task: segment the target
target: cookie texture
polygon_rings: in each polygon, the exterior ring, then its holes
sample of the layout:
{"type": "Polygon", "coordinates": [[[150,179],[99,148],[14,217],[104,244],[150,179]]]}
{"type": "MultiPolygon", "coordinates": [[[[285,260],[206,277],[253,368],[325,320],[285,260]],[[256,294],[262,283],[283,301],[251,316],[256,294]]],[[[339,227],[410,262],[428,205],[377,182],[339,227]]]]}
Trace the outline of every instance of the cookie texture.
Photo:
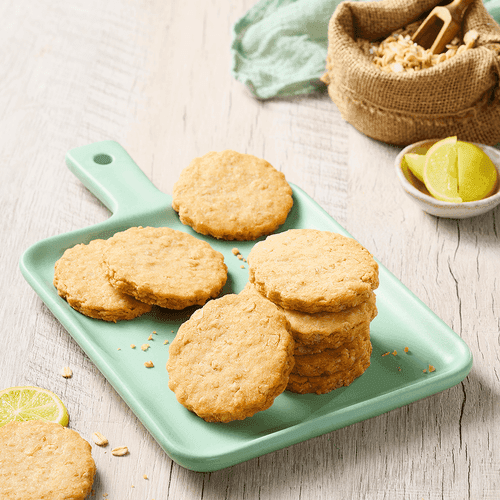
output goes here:
{"type": "Polygon", "coordinates": [[[310,342],[304,343],[296,336],[296,332],[291,331],[295,341],[295,354],[310,354],[320,352],[326,349],[337,349],[354,341],[361,336],[362,338],[370,329],[370,321],[366,321],[350,329],[343,331],[334,333],[327,337],[323,337],[320,341],[313,343],[310,342]]]}
{"type": "Polygon", "coordinates": [[[299,343],[303,345],[310,346],[335,348],[340,346],[345,343],[350,342],[357,336],[360,329],[363,330],[377,315],[376,298],[375,294],[371,292],[369,298],[364,302],[356,306],[335,313],[327,312],[310,314],[298,311],[284,310],[286,316],[290,323],[293,337],[299,343]]]}
{"type": "Polygon", "coordinates": [[[95,463],[92,457],[90,444],[77,433],[56,423],[39,420],[20,422],[11,422],[0,428],[0,499],[5,500],[82,500],[90,493],[96,470],[95,463]]]}
{"type": "Polygon", "coordinates": [[[83,314],[92,318],[115,322],[119,320],[129,320],[137,317],[151,310],[151,306],[141,302],[115,289],[110,283],[107,277],[107,270],[104,266],[103,259],[103,253],[107,245],[107,240],[97,239],[87,244],[79,244],[65,251],[63,255],[55,264],[53,283],[57,290],[59,295],[65,299],[72,308],[83,314]]]}
{"type": "Polygon", "coordinates": [[[325,394],[341,387],[348,387],[354,380],[362,375],[370,365],[370,357],[372,350],[371,342],[366,352],[361,355],[348,369],[337,371],[333,373],[324,373],[319,376],[303,376],[297,373],[291,372],[287,388],[291,392],[302,394],[310,393],[325,394]]]}
{"type": "Polygon", "coordinates": [[[214,250],[208,243],[186,233],[165,227],[134,227],[118,233],[108,240],[108,245],[104,255],[109,282],[119,291],[132,296],[142,302],[166,308],[178,310],[194,305],[204,305],[208,299],[218,296],[227,279],[227,268],[222,254],[214,250]]]}
{"type": "Polygon", "coordinates": [[[289,332],[289,325],[283,313],[271,302],[255,294],[243,292],[237,295],[233,294],[211,301],[193,314],[189,320],[182,325],[170,347],[167,368],[169,375],[169,387],[175,394],[179,402],[205,420],[211,422],[226,422],[244,419],[270,407],[277,396],[285,390],[294,362],[293,354],[294,342],[289,332]]]}
{"type": "Polygon", "coordinates": [[[372,348],[370,339],[369,326],[365,331],[350,342],[345,343],[337,348],[326,348],[320,351],[309,352],[305,351],[294,352],[295,362],[293,372],[301,376],[314,377],[342,372],[347,373],[359,359],[370,355],[372,348]]]}
{"type": "Polygon", "coordinates": [[[196,232],[227,240],[253,240],[261,236],[269,234],[284,223],[293,204],[292,191],[283,174],[266,161],[249,154],[242,154],[232,150],[226,150],[221,152],[210,152],[201,157],[196,158],[183,170],[174,186],[172,207],[178,212],[182,223],[191,226],[196,232]]]}
{"type": "Polygon", "coordinates": [[[252,249],[248,257],[250,281],[255,285],[258,291],[270,300],[286,309],[310,313],[327,312],[338,312],[357,305],[368,300],[371,294],[379,285],[378,265],[371,254],[360,244],[353,239],[336,233],[311,229],[292,229],[281,233],[269,236],[263,241],[257,243],[252,249]]]}

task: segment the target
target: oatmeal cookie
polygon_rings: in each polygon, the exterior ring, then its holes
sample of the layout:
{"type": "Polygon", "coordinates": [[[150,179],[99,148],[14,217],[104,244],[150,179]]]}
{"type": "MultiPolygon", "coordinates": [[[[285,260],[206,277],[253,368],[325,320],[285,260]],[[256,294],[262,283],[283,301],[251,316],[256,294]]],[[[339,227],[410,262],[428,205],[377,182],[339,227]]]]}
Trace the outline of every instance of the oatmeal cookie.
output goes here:
{"type": "Polygon", "coordinates": [[[134,227],[118,233],[109,239],[104,256],[109,281],[120,292],[131,295],[143,302],[166,308],[178,310],[194,305],[202,305],[219,294],[227,280],[227,268],[222,254],[214,250],[208,243],[186,233],[165,227],[134,227]]]}
{"type": "Polygon", "coordinates": [[[315,376],[328,375],[340,372],[348,372],[359,358],[369,356],[372,349],[369,332],[368,330],[364,334],[359,336],[352,341],[337,348],[327,348],[321,351],[311,353],[307,352],[300,354],[295,350],[294,354],[295,364],[292,372],[302,376],[313,377],[315,376]]]}
{"type": "Polygon", "coordinates": [[[349,386],[354,380],[362,375],[370,365],[371,343],[370,344],[369,350],[357,359],[349,369],[344,371],[339,371],[329,374],[323,374],[319,376],[303,376],[293,372],[290,375],[287,390],[296,393],[304,394],[308,393],[325,394],[337,388],[349,386]]]}
{"type": "Polygon", "coordinates": [[[293,204],[292,191],[283,174],[266,161],[249,154],[243,154],[230,150],[219,152],[210,152],[201,157],[195,159],[182,171],[178,180],[174,185],[172,206],[178,213],[182,223],[190,226],[199,233],[227,240],[253,240],[263,235],[269,234],[284,223],[293,204]]]}
{"type": "Polygon", "coordinates": [[[72,308],[89,317],[107,321],[130,320],[150,311],[152,306],[143,303],[115,289],[109,282],[106,269],[103,263],[103,253],[107,244],[107,240],[97,239],[87,244],[79,244],[65,251],[62,257],[56,262],[53,283],[57,290],[59,295],[65,299],[72,308]]]}
{"type": "Polygon", "coordinates": [[[371,254],[360,244],[353,239],[332,232],[309,229],[292,229],[281,233],[269,236],[254,246],[248,257],[250,281],[255,285],[258,291],[270,300],[286,309],[295,310],[309,313],[328,312],[338,312],[358,305],[368,300],[371,294],[379,285],[378,265],[371,254]]]}
{"type": "Polygon", "coordinates": [[[359,338],[363,338],[370,333],[370,324],[368,320],[348,330],[343,331],[331,334],[330,336],[324,337],[319,341],[314,343],[309,342],[305,343],[295,336],[295,334],[292,330],[292,336],[294,336],[295,344],[295,355],[307,354],[311,354],[323,351],[326,349],[336,349],[353,342],[359,338]]]}
{"type": "Polygon", "coordinates": [[[22,421],[11,422],[0,428],[0,497],[4,500],[84,500],[90,492],[96,470],[95,463],[92,457],[90,444],[77,433],[56,423],[40,420],[22,421]]]}
{"type": "Polygon", "coordinates": [[[284,314],[273,304],[261,296],[244,292],[237,294],[231,294],[209,302],[193,314],[189,320],[182,325],[170,347],[167,368],[169,375],[169,387],[175,394],[179,402],[205,420],[211,422],[227,422],[244,419],[270,407],[277,396],[285,390],[294,361],[293,355],[294,341],[288,330],[289,326],[284,314]]]}
{"type": "Polygon", "coordinates": [[[347,341],[351,331],[361,325],[371,321],[377,316],[376,297],[374,293],[370,292],[368,299],[360,304],[351,308],[338,312],[305,313],[300,311],[296,311],[284,309],[285,314],[290,323],[294,339],[299,341],[304,344],[317,344],[328,338],[332,341],[334,337],[339,345],[347,341]]]}

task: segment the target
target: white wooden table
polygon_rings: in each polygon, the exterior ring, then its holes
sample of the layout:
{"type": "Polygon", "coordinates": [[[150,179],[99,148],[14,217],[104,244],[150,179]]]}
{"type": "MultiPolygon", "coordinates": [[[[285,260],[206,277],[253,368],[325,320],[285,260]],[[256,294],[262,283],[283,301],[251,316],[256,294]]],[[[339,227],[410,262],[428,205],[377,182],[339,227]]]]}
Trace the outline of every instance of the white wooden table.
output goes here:
{"type": "Polygon", "coordinates": [[[368,139],[342,120],[336,108],[326,95],[258,102],[230,74],[230,28],[252,5],[254,0],[207,2],[192,0],[47,0],[33,1],[3,0],[0,4],[0,75],[1,240],[0,307],[0,389],[16,385],[36,385],[55,391],[68,406],[72,427],[87,439],[98,429],[115,445],[127,445],[131,454],[118,458],[93,444],[93,453],[98,469],[92,498],[157,500],[172,499],[500,499],[500,207],[479,218],[459,221],[433,218],[420,211],[400,190],[392,166],[399,149],[368,139]],[[474,368],[463,382],[443,392],[363,422],[217,472],[200,474],[180,467],[168,457],[22,277],[17,263],[23,251],[39,240],[105,220],[110,214],[65,166],[65,153],[72,148],[109,138],[118,141],[159,189],[169,194],[179,174],[192,158],[213,150],[230,148],[265,158],[310,195],[468,343],[474,357],[474,368]],[[71,366],[74,376],[65,380],[59,373],[63,366],[71,366]]]}

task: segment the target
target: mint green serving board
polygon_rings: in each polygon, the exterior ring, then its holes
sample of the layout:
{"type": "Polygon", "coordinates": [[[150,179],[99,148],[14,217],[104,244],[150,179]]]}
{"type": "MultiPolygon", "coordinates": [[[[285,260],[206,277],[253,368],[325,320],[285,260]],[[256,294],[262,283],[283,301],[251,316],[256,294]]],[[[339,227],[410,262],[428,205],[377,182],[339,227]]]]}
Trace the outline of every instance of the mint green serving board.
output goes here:
{"type": "MultiPolygon", "coordinates": [[[[167,359],[169,345],[182,322],[188,319],[194,309],[175,312],[154,308],[152,312],[134,320],[110,323],[85,317],[72,309],[57,293],[52,283],[55,263],[67,248],[99,238],[108,238],[116,232],[134,226],[166,226],[189,233],[210,243],[213,248],[223,253],[228,269],[228,280],[222,293],[239,292],[247,283],[248,271],[231,251],[236,246],[246,258],[255,242],[227,242],[200,235],[181,223],[171,205],[171,196],[159,192],[120,145],[111,140],[73,149],[67,155],[67,165],[92,193],[110,209],[112,216],[104,222],[43,240],[30,247],[20,258],[20,268],[26,280],[121,396],[169,456],[183,467],[197,471],[215,471],[332,431],[389,411],[453,386],[465,378],[472,366],[471,352],[465,343],[440,319],[385,268],[380,264],[380,285],[376,292],[379,313],[371,327],[373,350],[370,368],[349,386],[324,395],[300,395],[286,392],[277,397],[272,407],[245,420],[222,424],[207,423],[180,405],[168,387],[167,359]],[[144,362],[152,360],[155,368],[145,368],[144,362]],[[143,343],[151,344],[147,351],[140,350],[143,343]],[[424,373],[430,363],[436,371],[424,373]],[[396,350],[398,355],[382,355],[396,350]]],[[[293,228],[314,228],[351,236],[302,190],[293,185],[294,205],[281,231],[293,228]]]]}

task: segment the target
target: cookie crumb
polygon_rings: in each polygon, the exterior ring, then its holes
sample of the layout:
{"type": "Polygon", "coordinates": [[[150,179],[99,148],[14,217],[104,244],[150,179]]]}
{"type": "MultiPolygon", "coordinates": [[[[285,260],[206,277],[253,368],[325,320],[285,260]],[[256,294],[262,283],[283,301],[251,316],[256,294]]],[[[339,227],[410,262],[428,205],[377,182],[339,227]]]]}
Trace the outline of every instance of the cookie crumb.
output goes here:
{"type": "Polygon", "coordinates": [[[423,373],[426,373],[428,371],[425,369],[423,369],[423,373]]]}
{"type": "Polygon", "coordinates": [[[241,269],[245,269],[245,266],[243,265],[240,266],[241,269]]]}
{"type": "Polygon", "coordinates": [[[144,352],[145,351],[150,347],[150,345],[146,343],[142,345],[141,348],[144,352]]]}
{"type": "Polygon", "coordinates": [[[115,456],[123,456],[128,454],[129,452],[128,448],[125,446],[121,446],[113,449],[112,450],[112,454],[115,456]]]}
{"type": "Polygon", "coordinates": [[[429,365],[429,372],[433,372],[435,371],[435,367],[433,365],[429,365]]]}
{"type": "Polygon", "coordinates": [[[143,477],[146,481],[148,478],[149,477],[145,474],[144,473],[143,477]]]}
{"type": "Polygon", "coordinates": [[[165,345],[169,343],[168,339],[167,341],[166,339],[163,344],[165,345]]]}
{"type": "Polygon", "coordinates": [[[409,348],[408,347],[404,347],[404,352],[407,353],[409,352],[409,348]]]}
{"type": "Polygon", "coordinates": [[[144,365],[145,367],[150,368],[154,367],[154,365],[152,361],[151,360],[144,363],[144,365]]]}
{"type": "Polygon", "coordinates": [[[397,351],[395,349],[392,354],[395,356],[397,355],[397,351]]]}
{"type": "Polygon", "coordinates": [[[243,308],[244,313],[245,312],[247,312],[249,313],[253,311],[256,307],[256,306],[255,302],[252,302],[243,308]]]}
{"type": "Polygon", "coordinates": [[[386,356],[390,354],[390,352],[385,352],[387,353],[382,354],[382,357],[386,356]]]}
{"type": "Polygon", "coordinates": [[[240,254],[238,254],[237,257],[239,260],[243,260],[243,256],[240,254]]]}
{"type": "Polygon", "coordinates": [[[61,373],[62,377],[67,378],[71,378],[73,374],[72,370],[68,367],[63,367],[60,373],[61,373]]]}
{"type": "Polygon", "coordinates": [[[120,349],[122,348],[117,348],[118,351],[122,350],[120,349]]]}
{"type": "Polygon", "coordinates": [[[157,331],[155,330],[151,333],[156,334],[157,334],[157,331]]]}
{"type": "Polygon", "coordinates": [[[238,248],[234,247],[232,250],[233,255],[235,255],[235,256],[239,254],[240,253],[238,248]]]}
{"type": "Polygon", "coordinates": [[[135,350],[136,346],[135,344],[131,344],[130,346],[133,350],[134,348],[135,350]]]}
{"type": "Polygon", "coordinates": [[[149,339],[150,341],[154,339],[153,338],[152,334],[148,337],[148,341],[149,339]]]}
{"type": "Polygon", "coordinates": [[[96,445],[101,446],[105,446],[108,444],[108,440],[104,435],[97,431],[92,434],[92,439],[96,445]]]}

